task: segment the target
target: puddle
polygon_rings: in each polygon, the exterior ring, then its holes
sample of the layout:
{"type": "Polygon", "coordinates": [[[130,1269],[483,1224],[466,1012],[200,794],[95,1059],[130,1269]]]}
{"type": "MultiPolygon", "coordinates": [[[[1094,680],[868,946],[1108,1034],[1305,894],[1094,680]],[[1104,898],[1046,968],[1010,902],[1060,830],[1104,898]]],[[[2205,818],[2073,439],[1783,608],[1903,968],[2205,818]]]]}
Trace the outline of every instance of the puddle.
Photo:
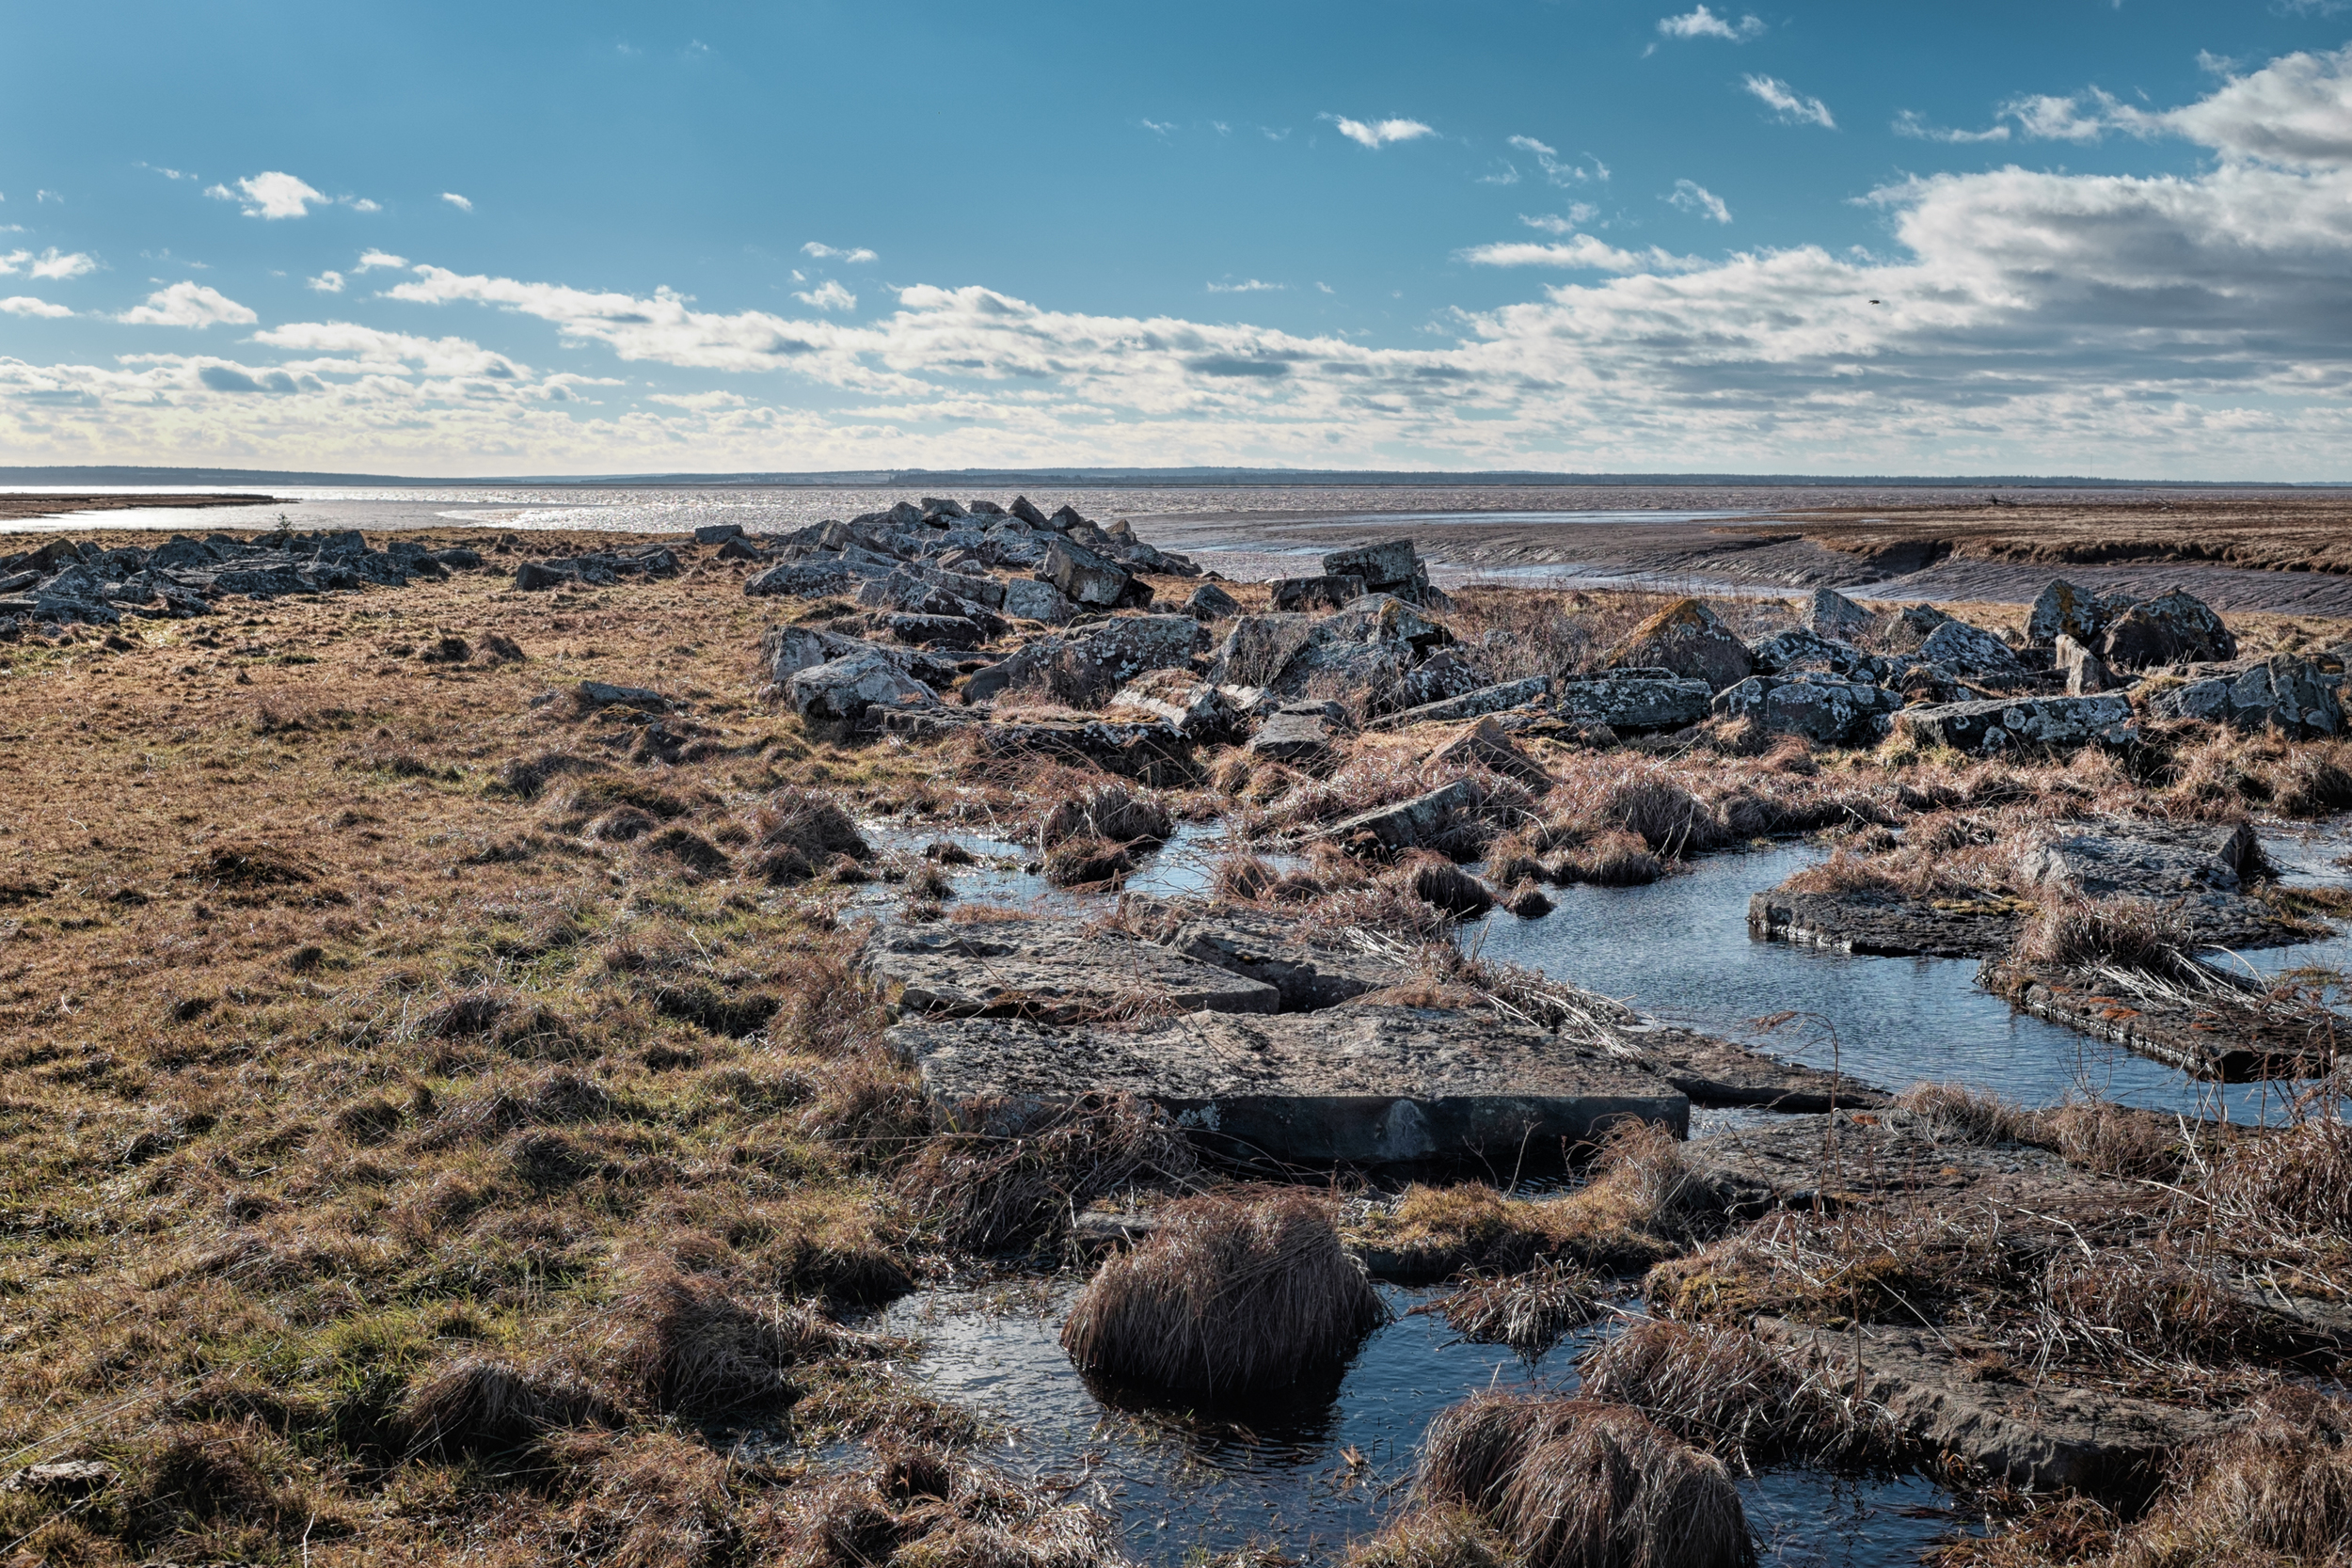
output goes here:
{"type": "MultiPolygon", "coordinates": [[[[2020,1012],[1974,986],[1976,960],[1862,957],[1753,938],[1746,925],[1747,899],[1824,855],[1814,844],[1703,856],[1685,871],[1641,889],[1555,889],[1556,911],[1533,922],[1498,912],[1464,934],[1484,957],[1518,963],[1629,1002],[1661,1018],[1749,1043],[1811,1066],[1833,1067],[1893,1090],[1922,1081],[1957,1081],[2034,1106],[2090,1092],[2130,1105],[2256,1122],[2277,1118],[2293,1092],[2288,1085],[2206,1085],[2153,1061],[2020,1012]],[[1804,1015],[1767,1036],[1750,1026],[1756,1019],[1792,1009],[1804,1015]]],[[[2352,958],[2352,938],[2307,945],[2352,958]]],[[[2244,956],[2276,965],[2305,948],[2244,956]]]]}
{"type": "MultiPolygon", "coordinates": [[[[1532,1365],[1502,1348],[1460,1343],[1438,1318],[1404,1315],[1442,1291],[1382,1287],[1395,1319],[1369,1339],[1330,1403],[1270,1411],[1248,1426],[1105,1407],[1072,1368],[1056,1337],[1075,1283],[1060,1282],[1045,1300],[1001,1311],[970,1291],[920,1292],[878,1314],[874,1327],[923,1337],[927,1347],[914,1372],[938,1391],[1018,1429],[991,1457],[1011,1470],[1087,1476],[1086,1497],[1121,1516],[1129,1553],[1141,1563],[1175,1564],[1257,1543],[1309,1561],[1336,1561],[1347,1542],[1373,1533],[1402,1506],[1422,1433],[1437,1412],[1488,1385],[1575,1390],[1575,1361],[1604,1327],[1568,1338],[1532,1365]]],[[[1950,1500],[1923,1478],[1772,1470],[1740,1483],[1766,1563],[1848,1568],[1910,1563],[1952,1528],[1937,1512],[1950,1500]]]]}

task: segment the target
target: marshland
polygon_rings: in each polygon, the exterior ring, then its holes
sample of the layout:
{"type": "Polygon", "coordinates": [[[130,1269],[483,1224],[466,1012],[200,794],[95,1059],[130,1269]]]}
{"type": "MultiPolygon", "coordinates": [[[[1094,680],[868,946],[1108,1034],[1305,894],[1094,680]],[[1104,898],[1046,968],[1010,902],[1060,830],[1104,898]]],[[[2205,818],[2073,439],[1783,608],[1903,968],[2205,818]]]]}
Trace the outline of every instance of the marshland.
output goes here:
{"type": "Polygon", "coordinates": [[[2352,879],[2344,623],[2056,581],[2017,604],[1432,581],[1410,543],[1343,541],[1305,577],[1229,582],[1138,529],[1011,499],[917,499],[781,532],[271,531],[54,531],[0,541],[0,1544],[25,1561],[1031,1565],[1304,1560],[1407,1568],[1781,1563],[2320,1563],[2352,1548],[2352,1429],[2342,1396],[2352,1177],[2334,1061],[2352,879]]]}

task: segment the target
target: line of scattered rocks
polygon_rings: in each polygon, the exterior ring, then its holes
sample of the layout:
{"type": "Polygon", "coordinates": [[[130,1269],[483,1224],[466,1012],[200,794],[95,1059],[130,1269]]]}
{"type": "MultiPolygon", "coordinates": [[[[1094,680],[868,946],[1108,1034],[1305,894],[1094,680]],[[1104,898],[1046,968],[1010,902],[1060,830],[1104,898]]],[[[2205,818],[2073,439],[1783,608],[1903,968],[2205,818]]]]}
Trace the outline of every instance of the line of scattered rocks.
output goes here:
{"type": "Polygon", "coordinates": [[[162,619],[201,616],[232,597],[262,600],[287,595],[358,590],[370,586],[401,588],[419,578],[437,579],[484,564],[480,553],[469,547],[429,548],[398,539],[377,551],[356,530],[306,533],[283,531],[276,534],[239,536],[215,533],[201,539],[176,534],[159,546],[105,547],[58,537],[30,551],[0,557],[0,626],[37,623],[118,625],[125,616],[162,619]]]}

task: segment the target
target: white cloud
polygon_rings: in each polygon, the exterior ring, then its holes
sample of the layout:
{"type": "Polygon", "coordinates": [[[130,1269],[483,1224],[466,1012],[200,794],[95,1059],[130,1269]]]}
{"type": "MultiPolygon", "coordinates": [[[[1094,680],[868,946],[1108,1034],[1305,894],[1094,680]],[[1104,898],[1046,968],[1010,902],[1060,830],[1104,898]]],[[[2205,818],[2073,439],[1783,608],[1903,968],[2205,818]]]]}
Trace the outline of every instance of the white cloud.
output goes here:
{"type": "Polygon", "coordinates": [[[326,202],[328,198],[295,176],[278,171],[269,171],[236,181],[232,186],[217,184],[208,188],[205,194],[216,199],[240,201],[245,215],[275,220],[306,216],[310,205],[326,202]]]}
{"type": "Polygon", "coordinates": [[[1932,126],[1917,111],[1904,110],[1899,113],[1889,128],[1897,135],[1920,139],[1955,144],[1969,144],[2008,141],[2012,130],[2007,123],[1996,123],[1984,130],[1970,131],[1932,126]]]}
{"type": "Polygon", "coordinates": [[[473,209],[473,202],[465,196],[451,192],[440,193],[440,199],[463,212],[470,213],[473,209]]]}
{"type": "Polygon", "coordinates": [[[2005,168],[1909,181],[1871,194],[1892,232],[1883,258],[1809,245],[1708,259],[1614,247],[1587,233],[1467,253],[1480,266],[1565,269],[1500,309],[1440,313],[1399,348],[1235,322],[1065,312],[988,288],[912,286],[863,320],[706,308],[669,290],[639,295],[423,267],[389,293],[422,311],[469,303],[530,317],[548,341],[624,359],[742,374],[728,388],[746,401],[688,407],[623,396],[588,413],[587,381],[500,374],[473,343],[318,323],[268,346],[278,365],[155,354],[89,366],[0,357],[0,447],[26,461],[142,461],[485,472],[771,467],[781,450],[807,467],[1200,463],[1400,467],[1754,468],[1851,472],[2078,472],[2352,479],[2352,172],[2307,130],[2282,148],[2233,118],[2232,106],[2295,91],[2299,67],[2276,61],[2137,134],[2195,135],[2220,155],[2191,173],[2141,178],[2005,168]]]}
{"type": "Polygon", "coordinates": [[[259,320],[255,312],[207,286],[184,280],[151,294],[145,304],[121,313],[114,319],[126,324],[176,326],[201,329],[214,325],[249,325],[259,320]]]}
{"type": "Polygon", "coordinates": [[[1571,203],[1565,214],[1520,214],[1519,221],[1527,227],[1557,235],[1565,235],[1598,215],[1598,209],[1590,203],[1571,203]]]}
{"type": "Polygon", "coordinates": [[[1158,122],[1146,118],[1139,119],[1137,123],[1143,128],[1165,139],[1179,127],[1173,122],[1158,122]]]}
{"type": "Polygon", "coordinates": [[[37,193],[37,204],[45,203],[64,204],[65,198],[62,194],[40,188],[37,193]]]}
{"type": "Polygon", "coordinates": [[[877,253],[870,249],[862,247],[840,249],[817,242],[807,242],[801,248],[804,254],[821,260],[835,260],[853,264],[863,264],[877,261],[877,253]]]}
{"type": "Polygon", "coordinates": [[[69,307],[30,296],[18,295],[0,299],[0,311],[12,315],[46,318],[72,317],[74,313],[69,307]]]}
{"type": "Polygon", "coordinates": [[[381,268],[405,269],[409,264],[406,259],[379,249],[369,249],[363,253],[352,270],[356,275],[381,268]]]}
{"type": "Polygon", "coordinates": [[[428,376],[481,376],[501,381],[516,381],[528,374],[528,367],[460,337],[431,339],[385,331],[344,322],[291,324],[255,333],[250,341],[273,348],[344,356],[348,362],[314,361],[293,367],[320,373],[366,370],[393,374],[411,365],[428,376]]]}
{"type": "Polygon", "coordinates": [[[1610,179],[1610,169],[1599,160],[1587,152],[1573,164],[1562,162],[1555,149],[1533,137],[1521,135],[1508,137],[1508,146],[1533,156],[1549,183],[1565,188],[1610,179]]]}
{"type": "Polygon", "coordinates": [[[1803,96],[1780,79],[1766,75],[1750,74],[1743,79],[1746,90],[1772,108],[1782,121],[1788,123],[1812,123],[1827,129],[1836,129],[1833,114],[1821,99],[1803,96]]]}
{"type": "Polygon", "coordinates": [[[1368,149],[1376,150],[1385,146],[1430,136],[1436,134],[1432,127],[1416,119],[1393,118],[1374,121],[1366,121],[1327,114],[1320,117],[1331,122],[1342,135],[1368,149]]]}
{"type": "Polygon", "coordinates": [[[646,401],[698,412],[744,407],[749,401],[738,393],[722,390],[711,390],[691,394],[652,394],[646,401]]]}
{"type": "Polygon", "coordinates": [[[836,280],[826,280],[812,291],[795,291],[793,297],[816,309],[829,311],[839,310],[843,311],[853,310],[857,305],[856,296],[836,280]]]}
{"type": "Polygon", "coordinates": [[[370,198],[346,196],[337,198],[340,204],[348,206],[358,213],[373,213],[382,211],[380,204],[370,198]]]}
{"type": "Polygon", "coordinates": [[[1657,30],[1661,37],[1681,40],[1710,38],[1743,42],[1762,35],[1768,29],[1760,18],[1747,13],[1735,22],[1716,15],[1705,5],[1701,4],[1689,13],[1662,18],[1657,24],[1657,30]]]}
{"type": "Polygon", "coordinates": [[[2352,45],[2332,54],[2298,54],[2286,56],[2248,76],[2233,75],[2208,98],[2162,117],[2167,128],[2229,155],[2314,168],[2352,166],[2352,45]]]}
{"type": "Polygon", "coordinates": [[[1238,283],[1222,283],[1211,282],[1206,285],[1207,292],[1214,293],[1240,293],[1279,292],[1287,291],[1290,285],[1249,278],[1238,283]]]}
{"type": "Polygon", "coordinates": [[[2090,113],[2086,114],[2076,98],[2037,94],[2011,100],[2001,107],[2002,116],[2016,122],[2023,135],[2037,139],[2054,139],[2086,142],[2099,139],[2114,123],[2106,111],[2113,106],[2113,101],[2094,89],[2090,113]]]}
{"type": "Polygon", "coordinates": [[[327,270],[319,275],[307,279],[307,287],[314,291],[330,293],[338,293],[343,291],[346,281],[342,274],[333,270],[327,270]]]}
{"type": "Polygon", "coordinates": [[[1727,206],[1720,198],[1691,180],[1677,179],[1673,192],[1663,198],[1668,203],[1681,210],[1724,225],[1731,224],[1732,216],[1727,206]]]}
{"type": "Polygon", "coordinates": [[[22,249],[0,255],[0,277],[24,271],[33,277],[58,280],[69,280],[95,270],[97,265],[93,259],[84,253],[61,253],[53,246],[38,254],[22,249]]]}
{"type": "Polygon", "coordinates": [[[193,180],[198,177],[192,173],[160,166],[156,166],[140,161],[135,166],[162,175],[171,181],[193,180]]]}

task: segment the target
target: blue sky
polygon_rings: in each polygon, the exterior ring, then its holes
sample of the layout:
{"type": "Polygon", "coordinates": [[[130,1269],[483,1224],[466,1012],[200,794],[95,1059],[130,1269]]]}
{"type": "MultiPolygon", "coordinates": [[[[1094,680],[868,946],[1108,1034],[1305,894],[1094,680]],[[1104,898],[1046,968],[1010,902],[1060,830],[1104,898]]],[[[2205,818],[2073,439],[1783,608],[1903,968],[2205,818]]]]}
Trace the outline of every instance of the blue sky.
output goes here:
{"type": "Polygon", "coordinates": [[[174,4],[0,5],[0,463],[224,464],[453,474],[1043,464],[2115,473],[2185,477],[2352,478],[2352,2],[1690,5],[1598,0],[1335,5],[193,5],[174,4]]]}

